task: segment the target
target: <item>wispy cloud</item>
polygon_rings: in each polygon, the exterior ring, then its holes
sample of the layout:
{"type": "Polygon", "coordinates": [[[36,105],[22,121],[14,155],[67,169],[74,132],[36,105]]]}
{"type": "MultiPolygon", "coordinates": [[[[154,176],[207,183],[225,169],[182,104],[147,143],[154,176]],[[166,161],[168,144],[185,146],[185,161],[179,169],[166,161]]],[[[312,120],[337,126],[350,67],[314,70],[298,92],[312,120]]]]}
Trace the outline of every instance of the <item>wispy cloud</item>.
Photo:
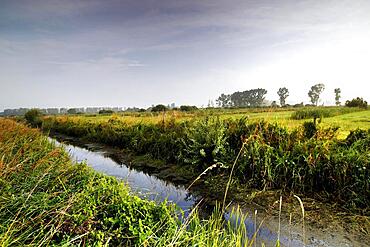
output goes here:
{"type": "MultiPolygon", "coordinates": [[[[119,89],[111,93],[124,92],[128,88],[134,92],[139,85],[149,90],[147,97],[143,97],[143,105],[176,98],[183,101],[192,101],[197,104],[204,102],[229,88],[240,89],[262,85],[273,89],[286,82],[292,87],[307,85],[307,80],[315,80],[320,77],[331,85],[338,83],[346,87],[341,78],[349,78],[352,73],[357,73],[358,84],[364,83],[370,76],[361,69],[370,48],[363,43],[370,39],[370,2],[365,0],[354,1],[344,0],[337,1],[291,0],[278,1],[264,0],[238,0],[234,1],[218,0],[190,1],[170,0],[153,1],[113,0],[82,0],[68,1],[52,0],[18,1],[2,0],[0,7],[0,83],[17,96],[13,103],[26,95],[19,93],[25,87],[28,93],[36,92],[31,86],[52,85],[63,93],[67,90],[62,84],[86,89],[88,84],[99,89],[98,94],[110,86],[119,89]],[[194,94],[194,85],[199,85],[199,91],[208,93],[194,94]],[[171,88],[170,93],[156,88],[171,88]],[[336,54],[344,55],[339,62],[336,54]],[[314,78],[310,73],[320,76],[314,78]],[[103,88],[102,82],[108,86],[103,88]]],[[[107,97],[118,102],[124,98],[124,102],[138,103],[140,99],[129,94],[125,97],[118,95],[107,97]]],[[[297,99],[305,97],[305,93],[297,94],[297,99]]],[[[3,97],[0,104],[8,103],[3,97]]]]}

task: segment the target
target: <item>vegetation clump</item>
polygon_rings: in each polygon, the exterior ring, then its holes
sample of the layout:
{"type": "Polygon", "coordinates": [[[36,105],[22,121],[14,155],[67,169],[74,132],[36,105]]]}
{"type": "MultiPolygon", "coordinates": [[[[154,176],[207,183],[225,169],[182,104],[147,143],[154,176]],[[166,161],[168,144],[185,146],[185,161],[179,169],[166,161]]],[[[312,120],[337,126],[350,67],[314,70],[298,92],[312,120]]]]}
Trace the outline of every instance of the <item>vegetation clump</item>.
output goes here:
{"type": "Polygon", "coordinates": [[[351,100],[348,100],[346,101],[345,106],[350,107],[357,107],[367,109],[367,101],[363,100],[363,98],[358,97],[351,100]]]}
{"type": "Polygon", "coordinates": [[[181,105],[180,107],[180,111],[188,112],[190,111],[194,111],[198,109],[196,106],[181,105]]]}
{"type": "Polygon", "coordinates": [[[265,95],[267,94],[267,90],[262,88],[256,88],[258,89],[253,89],[240,92],[241,91],[235,92],[233,93],[228,95],[222,94],[217,98],[216,102],[218,106],[223,107],[257,107],[262,106],[265,99],[265,95]]]}
{"type": "Polygon", "coordinates": [[[97,113],[102,114],[112,114],[115,112],[112,110],[108,110],[105,109],[101,110],[97,113]]]}
{"type": "Polygon", "coordinates": [[[332,117],[345,114],[350,113],[357,111],[358,111],[362,110],[358,108],[354,108],[334,107],[329,108],[325,107],[306,107],[300,109],[296,111],[291,115],[291,119],[298,120],[307,119],[311,119],[316,118],[314,119],[332,117]]]}
{"type": "Polygon", "coordinates": [[[151,111],[154,112],[162,112],[167,111],[167,107],[166,106],[162,104],[159,104],[157,105],[153,107],[152,107],[151,111]]]}
{"type": "Polygon", "coordinates": [[[325,90],[325,85],[321,83],[320,83],[312,86],[308,93],[308,95],[312,104],[316,106],[317,106],[320,98],[320,94],[325,90]]]}
{"type": "Polygon", "coordinates": [[[24,116],[26,121],[33,127],[41,127],[42,123],[42,113],[37,109],[32,109],[28,111],[27,111],[24,116]]]}

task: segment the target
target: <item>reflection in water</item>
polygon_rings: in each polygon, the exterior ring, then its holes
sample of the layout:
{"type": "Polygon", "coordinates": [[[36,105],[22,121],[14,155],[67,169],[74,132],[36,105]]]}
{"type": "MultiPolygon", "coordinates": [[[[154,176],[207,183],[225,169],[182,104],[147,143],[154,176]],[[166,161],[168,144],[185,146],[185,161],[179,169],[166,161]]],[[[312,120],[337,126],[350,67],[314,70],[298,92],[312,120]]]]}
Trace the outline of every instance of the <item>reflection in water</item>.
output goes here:
{"type": "MultiPolygon", "coordinates": [[[[72,159],[78,162],[85,162],[94,169],[105,174],[118,178],[128,183],[132,190],[141,197],[160,202],[167,200],[174,203],[184,211],[186,217],[192,208],[201,199],[193,197],[183,186],[176,186],[171,183],[130,168],[123,164],[119,160],[111,158],[113,153],[108,152],[104,146],[96,145],[88,145],[90,150],[69,144],[61,143],[54,139],[49,138],[57,145],[63,145],[65,149],[69,152],[72,159]]],[[[264,225],[258,229],[259,222],[255,226],[255,220],[250,216],[254,214],[249,211],[249,216],[245,221],[248,233],[248,237],[252,238],[256,228],[258,230],[257,237],[257,242],[264,242],[266,246],[274,246],[278,237],[276,232],[271,230],[264,225]]],[[[280,236],[281,246],[304,246],[297,233],[293,240],[286,236],[280,236]]],[[[213,210],[213,205],[204,204],[201,209],[201,215],[206,214],[213,210]]],[[[238,219],[233,218],[229,213],[225,213],[225,218],[234,224],[238,224],[238,219]]],[[[332,246],[324,244],[319,246],[332,246]]],[[[306,245],[309,246],[317,246],[319,245],[306,245]]]]}
{"type": "MultiPolygon", "coordinates": [[[[63,144],[64,148],[69,152],[72,159],[78,162],[85,162],[94,169],[108,175],[113,176],[126,182],[130,185],[132,191],[144,198],[161,202],[167,199],[168,201],[176,204],[185,211],[189,211],[195,202],[194,198],[187,192],[183,186],[176,186],[168,182],[156,178],[139,171],[133,170],[122,164],[120,164],[108,157],[106,157],[106,153],[104,150],[94,151],[90,151],[86,149],[67,144],[63,144]]],[[[57,145],[61,145],[58,141],[54,140],[57,145]]]]}

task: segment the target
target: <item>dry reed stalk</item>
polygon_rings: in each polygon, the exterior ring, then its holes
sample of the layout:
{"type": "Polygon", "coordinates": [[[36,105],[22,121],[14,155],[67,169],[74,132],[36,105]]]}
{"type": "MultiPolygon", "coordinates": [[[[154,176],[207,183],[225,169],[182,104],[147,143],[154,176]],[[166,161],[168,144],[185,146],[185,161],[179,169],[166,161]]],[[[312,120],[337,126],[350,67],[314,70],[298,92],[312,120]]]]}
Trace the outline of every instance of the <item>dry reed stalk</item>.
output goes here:
{"type": "Polygon", "coordinates": [[[302,201],[299,196],[294,195],[295,199],[296,197],[298,201],[299,201],[301,209],[302,217],[302,224],[303,240],[303,245],[306,246],[305,228],[305,223],[304,219],[305,217],[305,213],[304,206],[302,201]]]}

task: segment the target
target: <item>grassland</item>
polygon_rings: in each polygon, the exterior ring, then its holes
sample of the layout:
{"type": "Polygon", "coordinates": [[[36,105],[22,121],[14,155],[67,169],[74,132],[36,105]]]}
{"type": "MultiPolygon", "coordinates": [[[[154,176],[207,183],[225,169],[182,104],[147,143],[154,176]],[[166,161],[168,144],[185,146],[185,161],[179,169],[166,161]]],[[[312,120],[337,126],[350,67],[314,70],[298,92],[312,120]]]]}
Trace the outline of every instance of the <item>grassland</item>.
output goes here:
{"type": "Polygon", "coordinates": [[[220,213],[215,212],[207,221],[199,219],[195,210],[181,225],[175,213],[174,207],[165,203],[159,204],[139,198],[131,193],[127,185],[113,178],[95,172],[85,164],[77,164],[72,162],[66,152],[61,148],[56,147],[44,136],[37,130],[28,128],[11,120],[0,119],[0,246],[7,246],[240,246],[244,243],[250,243],[246,237],[246,229],[243,223],[233,227],[224,221],[220,213]]]}
{"type": "MultiPolygon", "coordinates": [[[[234,119],[238,119],[246,117],[251,121],[259,122],[263,120],[272,123],[276,123],[291,130],[301,126],[306,121],[310,119],[293,119],[292,116],[298,111],[302,110],[302,108],[272,108],[254,109],[206,109],[190,112],[171,111],[163,113],[121,113],[110,115],[81,115],[69,116],[70,119],[83,120],[90,122],[106,122],[113,118],[115,118],[127,124],[131,124],[146,123],[155,124],[173,119],[178,122],[183,122],[203,118],[207,116],[217,116],[223,119],[233,118],[234,119]]],[[[343,139],[350,133],[350,131],[358,128],[366,130],[370,128],[370,109],[366,110],[357,108],[335,107],[319,107],[315,108],[306,108],[309,110],[323,109],[327,112],[333,112],[333,114],[328,116],[323,116],[321,120],[321,127],[339,127],[338,134],[338,138],[343,139]]]]}

